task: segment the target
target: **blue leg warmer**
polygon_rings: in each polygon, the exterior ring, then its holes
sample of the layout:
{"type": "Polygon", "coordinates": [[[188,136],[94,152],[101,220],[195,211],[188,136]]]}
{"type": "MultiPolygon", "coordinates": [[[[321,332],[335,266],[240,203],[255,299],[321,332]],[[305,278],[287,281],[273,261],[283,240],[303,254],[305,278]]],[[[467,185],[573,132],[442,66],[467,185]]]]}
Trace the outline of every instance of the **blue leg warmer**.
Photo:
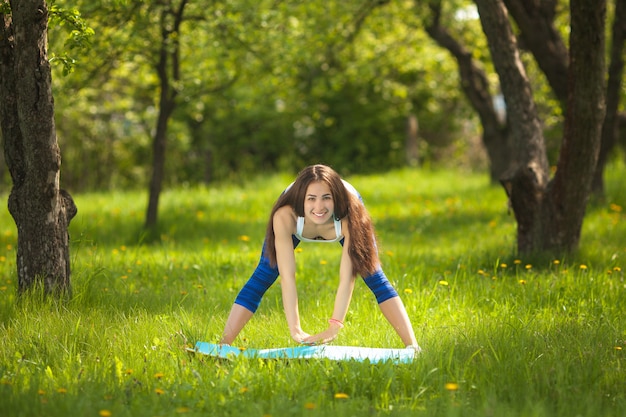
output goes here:
{"type": "Polygon", "coordinates": [[[271,268],[268,258],[262,257],[255,271],[241,290],[235,300],[235,304],[239,304],[254,313],[258,308],[263,295],[276,280],[279,274],[277,267],[271,268]]]}
{"type": "Polygon", "coordinates": [[[370,289],[375,295],[376,299],[379,304],[387,300],[398,296],[398,294],[392,286],[388,280],[381,268],[373,274],[368,277],[364,278],[364,281],[370,289]]]}
{"type": "MultiPolygon", "coordinates": [[[[265,254],[265,245],[264,243],[261,258],[258,265],[252,275],[240,291],[235,300],[234,303],[242,306],[254,313],[258,308],[262,298],[271,285],[275,282],[279,274],[278,268],[270,266],[270,261],[265,254]]],[[[293,240],[294,244],[294,248],[299,244],[299,240],[294,237],[293,240]]]]}

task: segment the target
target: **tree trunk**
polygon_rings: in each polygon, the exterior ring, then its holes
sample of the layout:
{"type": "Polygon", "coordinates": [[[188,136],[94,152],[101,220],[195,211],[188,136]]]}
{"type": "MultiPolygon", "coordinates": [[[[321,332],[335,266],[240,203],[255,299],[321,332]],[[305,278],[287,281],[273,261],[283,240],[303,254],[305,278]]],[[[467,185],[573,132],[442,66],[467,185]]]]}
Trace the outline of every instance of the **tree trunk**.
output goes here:
{"type": "Polygon", "coordinates": [[[559,253],[572,251],[578,247],[585,210],[600,144],[600,127],[604,114],[604,48],[604,20],[606,5],[604,0],[572,0],[571,5],[571,29],[567,108],[564,138],[554,179],[548,183],[548,166],[544,142],[528,82],[502,0],[476,0],[484,32],[487,36],[494,64],[499,75],[508,110],[510,125],[515,142],[518,163],[502,181],[509,198],[518,224],[517,239],[519,252],[524,253],[547,251],[559,253]]]}
{"type": "Polygon", "coordinates": [[[501,88],[507,107],[507,118],[511,132],[514,162],[502,177],[502,182],[509,197],[511,206],[517,221],[517,236],[518,252],[529,252],[540,247],[541,225],[539,215],[549,174],[549,168],[542,129],[535,106],[530,85],[520,58],[516,40],[508,20],[508,13],[501,0],[476,0],[483,30],[486,34],[493,62],[500,79],[501,88]]]}
{"type": "Polygon", "coordinates": [[[507,125],[500,117],[494,106],[494,100],[489,90],[489,83],[485,72],[476,63],[472,57],[472,53],[451,35],[440,23],[441,0],[430,1],[431,20],[426,26],[426,31],[432,39],[436,41],[440,46],[448,50],[457,61],[463,92],[478,115],[483,129],[482,142],[486,149],[489,160],[490,177],[493,183],[497,183],[501,177],[512,164],[509,133],[507,125]]]}
{"type": "Polygon", "coordinates": [[[577,248],[587,204],[591,191],[591,185],[596,166],[601,143],[601,130],[605,112],[605,32],[606,0],[571,0],[570,5],[571,26],[570,45],[570,71],[568,79],[568,99],[563,142],[561,147],[557,169],[550,192],[551,206],[555,211],[553,218],[548,220],[557,236],[555,247],[570,251],[577,248]]]}
{"type": "Polygon", "coordinates": [[[530,1],[526,0],[503,0],[509,12],[514,19],[520,31],[520,41],[524,47],[531,51],[539,67],[545,75],[552,90],[564,109],[567,101],[568,49],[554,24],[557,4],[557,0],[530,1]]]}
{"type": "Polygon", "coordinates": [[[592,183],[592,193],[601,198],[604,197],[604,170],[610,154],[617,142],[619,123],[618,111],[621,93],[621,88],[623,75],[624,61],[623,57],[626,34],[626,1],[622,0],[616,1],[612,33],[612,41],[610,51],[610,63],[608,71],[608,78],[606,92],[606,115],[602,126],[601,143],[600,151],[592,183]]]}
{"type": "Polygon", "coordinates": [[[156,226],[158,218],[158,207],[160,195],[165,174],[167,131],[168,122],[176,106],[176,98],[178,94],[178,85],[180,81],[180,38],[179,33],[183,18],[184,9],[189,0],[182,0],[176,9],[172,1],[168,1],[162,10],[160,19],[161,35],[161,43],[159,53],[159,60],[156,68],[159,78],[161,87],[159,105],[159,111],[155,136],[153,142],[153,157],[152,174],[149,187],[149,197],[145,225],[147,229],[156,226]]]}
{"type": "Polygon", "coordinates": [[[175,106],[167,97],[167,92],[161,94],[156,132],[153,141],[153,154],[152,173],[149,188],[149,197],[146,215],[146,228],[154,227],[157,223],[158,217],[158,209],[160,194],[162,190],[162,185],[165,175],[166,146],[167,136],[167,125],[171,114],[175,106]]]}
{"type": "Polygon", "coordinates": [[[5,159],[10,172],[13,184],[8,203],[9,210],[16,224],[18,237],[17,256],[18,291],[23,292],[43,284],[45,293],[69,294],[71,290],[70,278],[69,237],[67,229],[70,221],[76,213],[76,207],[69,193],[59,189],[60,167],[61,161],[54,121],[54,107],[51,86],[51,73],[47,55],[48,8],[45,0],[15,0],[11,2],[12,15],[2,14],[2,32],[0,36],[0,120],[4,142],[5,159]]]}
{"type": "Polygon", "coordinates": [[[410,167],[419,167],[419,125],[418,120],[416,115],[411,114],[407,117],[406,126],[405,151],[406,164],[410,167]]]}
{"type": "MultiPolygon", "coordinates": [[[[506,6],[519,28],[521,41],[524,47],[530,50],[539,66],[545,75],[555,95],[560,102],[565,114],[568,98],[568,75],[569,59],[567,47],[564,42],[554,24],[557,4],[557,0],[545,0],[540,2],[523,0],[503,0],[506,6]]],[[[592,184],[592,193],[600,197],[604,196],[604,186],[603,177],[606,163],[616,141],[619,115],[618,110],[621,88],[623,65],[623,54],[624,38],[626,34],[626,6],[624,0],[617,0],[615,4],[614,21],[610,56],[611,60],[606,91],[606,114],[602,131],[600,153],[592,184]]]]}

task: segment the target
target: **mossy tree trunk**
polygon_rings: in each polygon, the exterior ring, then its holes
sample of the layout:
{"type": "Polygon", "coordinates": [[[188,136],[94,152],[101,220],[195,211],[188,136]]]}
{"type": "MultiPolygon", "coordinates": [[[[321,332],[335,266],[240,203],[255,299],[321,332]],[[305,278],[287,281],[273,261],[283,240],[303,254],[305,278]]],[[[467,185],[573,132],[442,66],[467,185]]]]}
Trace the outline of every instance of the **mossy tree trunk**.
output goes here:
{"type": "Polygon", "coordinates": [[[41,285],[47,294],[69,294],[71,290],[68,225],[76,213],[76,207],[70,195],[59,188],[61,159],[56,134],[54,119],[54,106],[51,85],[51,72],[47,54],[48,8],[45,0],[13,0],[9,3],[5,0],[0,1],[2,25],[0,36],[0,119],[6,163],[13,183],[8,203],[8,207],[17,227],[17,261],[18,291],[23,292],[41,285]]]}
{"type": "Polygon", "coordinates": [[[542,130],[533,99],[532,91],[519,55],[516,39],[512,31],[507,10],[502,0],[476,0],[480,17],[507,106],[507,115],[513,141],[514,163],[502,180],[517,222],[517,243],[519,253],[550,252],[558,253],[574,251],[578,246],[586,207],[600,147],[600,134],[605,111],[604,27],[606,11],[606,0],[572,0],[570,4],[571,22],[567,99],[564,135],[555,174],[551,180],[542,130]]]}

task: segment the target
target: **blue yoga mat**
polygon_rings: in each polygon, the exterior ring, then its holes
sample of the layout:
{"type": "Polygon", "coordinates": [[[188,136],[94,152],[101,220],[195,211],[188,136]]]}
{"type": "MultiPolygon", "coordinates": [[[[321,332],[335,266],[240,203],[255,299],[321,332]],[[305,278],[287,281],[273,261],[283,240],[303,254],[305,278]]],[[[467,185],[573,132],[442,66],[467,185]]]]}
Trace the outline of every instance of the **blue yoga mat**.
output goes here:
{"type": "Polygon", "coordinates": [[[399,349],[324,345],[263,349],[246,348],[246,349],[225,345],[214,344],[205,342],[197,342],[194,348],[188,351],[221,358],[231,358],[239,356],[250,358],[277,359],[319,359],[324,358],[332,360],[353,360],[361,362],[367,360],[372,363],[391,361],[395,363],[407,363],[412,361],[417,353],[413,348],[399,349]]]}

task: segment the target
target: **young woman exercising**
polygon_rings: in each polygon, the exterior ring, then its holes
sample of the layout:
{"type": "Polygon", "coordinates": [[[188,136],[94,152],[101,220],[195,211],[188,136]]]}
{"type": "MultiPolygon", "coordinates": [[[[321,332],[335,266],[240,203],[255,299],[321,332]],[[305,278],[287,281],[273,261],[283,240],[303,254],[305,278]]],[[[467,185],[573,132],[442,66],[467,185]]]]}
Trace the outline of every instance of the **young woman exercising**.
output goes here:
{"type": "Polygon", "coordinates": [[[283,305],[291,336],[297,343],[310,344],[327,343],[335,339],[342,327],[351,299],[357,274],[361,276],[374,294],[382,312],[406,346],[419,350],[411,323],[403,303],[383,272],[380,265],[372,221],[357,190],[341,178],[332,168],[324,165],[313,165],[302,170],[292,184],[283,192],[273,207],[268,224],[260,262],[252,275],[237,296],[226,323],[220,344],[231,344],[256,311],[265,292],[276,281],[280,270],[283,305]],[[301,242],[339,242],[343,246],[339,271],[339,284],[336,294],[333,312],[326,330],[312,336],[303,331],[300,323],[296,285],[296,265],[294,249],[301,242]]]}

